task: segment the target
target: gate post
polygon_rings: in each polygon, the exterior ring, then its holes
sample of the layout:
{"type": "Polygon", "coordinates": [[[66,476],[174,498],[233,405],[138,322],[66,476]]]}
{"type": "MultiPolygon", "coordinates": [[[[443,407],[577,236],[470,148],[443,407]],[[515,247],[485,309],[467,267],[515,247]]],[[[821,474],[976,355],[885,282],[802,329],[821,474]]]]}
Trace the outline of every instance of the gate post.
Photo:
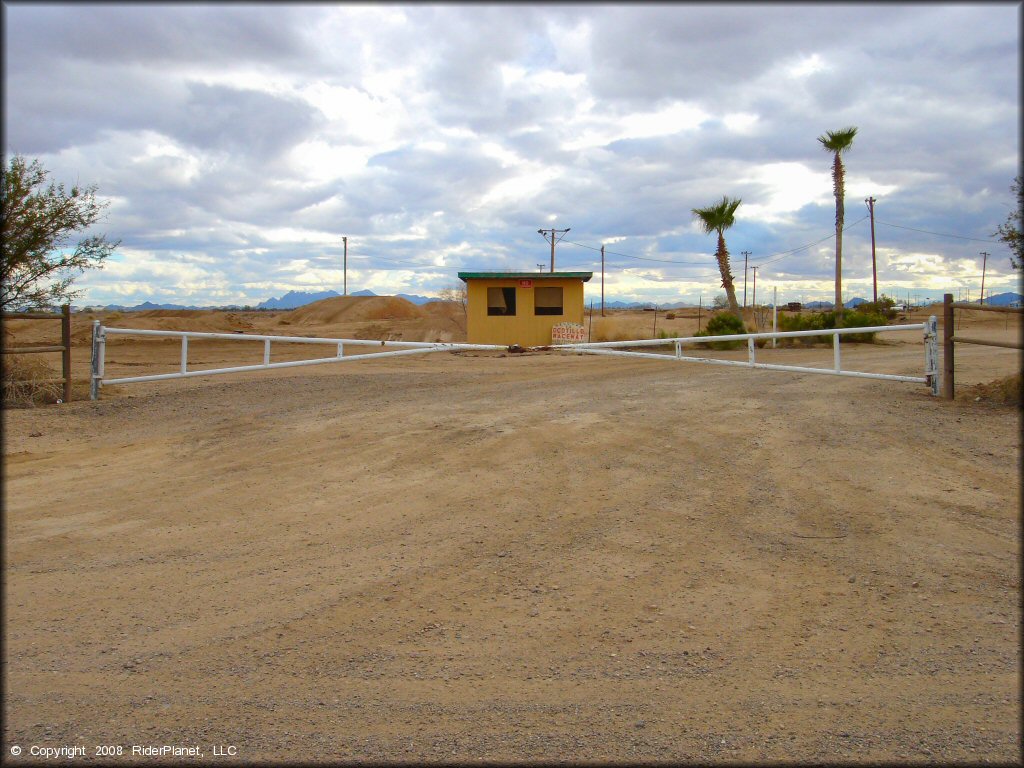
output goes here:
{"type": "Polygon", "coordinates": [[[943,338],[943,363],[942,398],[950,400],[954,399],[954,321],[953,298],[952,293],[945,293],[944,297],[943,316],[944,329],[943,338]]]}
{"type": "Polygon", "coordinates": [[[926,370],[925,375],[930,385],[932,395],[937,397],[940,393],[940,377],[938,359],[937,318],[933,315],[928,320],[925,335],[926,370]]]}
{"type": "Polygon", "coordinates": [[[90,382],[90,400],[97,400],[99,391],[99,379],[98,346],[99,328],[100,324],[99,320],[93,320],[92,331],[91,361],[90,382]]]}
{"type": "Polygon", "coordinates": [[[62,374],[64,379],[63,386],[63,399],[65,403],[70,402],[72,393],[71,366],[71,327],[70,304],[64,304],[62,308],[61,331],[61,342],[63,347],[62,356],[62,374]]]}

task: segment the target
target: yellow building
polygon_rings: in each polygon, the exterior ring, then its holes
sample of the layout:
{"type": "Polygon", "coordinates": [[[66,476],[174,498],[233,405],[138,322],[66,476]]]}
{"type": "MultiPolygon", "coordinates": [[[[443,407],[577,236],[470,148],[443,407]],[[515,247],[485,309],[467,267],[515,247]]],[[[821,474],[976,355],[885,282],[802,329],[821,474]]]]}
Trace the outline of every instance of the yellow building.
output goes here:
{"type": "Polygon", "coordinates": [[[584,283],[591,279],[593,272],[460,272],[457,276],[467,284],[467,343],[483,344],[518,345],[524,347],[548,345],[552,343],[552,329],[557,325],[560,332],[574,324],[582,329],[584,318],[584,283]]]}

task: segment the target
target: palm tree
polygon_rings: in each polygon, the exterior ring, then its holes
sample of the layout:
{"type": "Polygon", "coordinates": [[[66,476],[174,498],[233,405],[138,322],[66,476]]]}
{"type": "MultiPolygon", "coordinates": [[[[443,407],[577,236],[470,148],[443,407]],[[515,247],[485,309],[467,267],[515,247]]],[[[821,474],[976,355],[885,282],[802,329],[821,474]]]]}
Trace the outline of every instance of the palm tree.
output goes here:
{"type": "Polygon", "coordinates": [[[836,206],[836,262],[835,295],[834,311],[841,315],[843,311],[841,277],[842,241],[844,218],[844,168],[841,158],[841,154],[850,148],[858,129],[852,126],[836,131],[829,131],[817,139],[826,151],[834,154],[832,173],[836,206]]]}
{"type": "Polygon", "coordinates": [[[733,225],[736,210],[741,203],[740,199],[731,200],[724,195],[720,202],[705,208],[696,208],[691,210],[705,234],[717,233],[718,239],[716,257],[721,275],[722,285],[726,292],[729,309],[732,313],[742,320],[742,315],[736,299],[732,276],[729,263],[729,256],[724,237],[724,231],[733,225]]]}

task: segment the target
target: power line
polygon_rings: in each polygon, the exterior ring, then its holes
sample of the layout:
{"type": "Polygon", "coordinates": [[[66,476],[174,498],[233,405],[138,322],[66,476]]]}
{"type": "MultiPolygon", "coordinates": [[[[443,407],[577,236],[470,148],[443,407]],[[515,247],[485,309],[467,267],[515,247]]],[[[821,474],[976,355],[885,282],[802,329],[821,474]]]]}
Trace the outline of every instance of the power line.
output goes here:
{"type": "Polygon", "coordinates": [[[892,227],[904,229],[929,234],[940,236],[980,242],[994,243],[999,241],[993,238],[983,239],[968,237],[945,233],[939,233],[921,229],[888,223],[876,219],[877,223],[892,227]]]}
{"type": "MultiPolygon", "coordinates": [[[[690,281],[695,280],[716,278],[720,279],[721,276],[719,272],[707,272],[694,275],[688,275],[677,279],[681,280],[690,281]]],[[[592,268],[596,262],[590,262],[578,263],[562,267],[563,269],[592,268]]],[[[624,267],[624,269],[629,269],[629,267],[624,267]]]]}
{"type": "MultiPolygon", "coordinates": [[[[614,255],[632,259],[646,261],[694,266],[702,266],[706,265],[706,261],[696,262],[689,262],[674,260],[660,259],[656,259],[648,257],[641,257],[609,251],[605,251],[609,255],[614,255]]],[[[587,245],[570,241],[563,242],[592,250],[599,251],[602,249],[587,245]]]]}
{"type": "MultiPolygon", "coordinates": [[[[786,251],[770,254],[767,261],[762,261],[758,266],[759,268],[767,264],[772,263],[793,254],[827,241],[834,238],[835,234],[833,233],[817,241],[786,251]]],[[[656,259],[648,257],[642,257],[616,252],[606,251],[607,254],[619,256],[630,259],[660,263],[677,264],[687,266],[704,266],[708,263],[704,261],[697,262],[666,259],[656,259]]],[[[592,246],[571,241],[563,241],[570,244],[597,251],[601,249],[592,246]]],[[[860,219],[844,227],[844,232],[870,217],[866,215],[860,219]]]]}
{"type": "MultiPolygon", "coordinates": [[[[834,233],[820,240],[791,250],[770,255],[768,261],[761,262],[758,266],[762,267],[768,264],[773,263],[793,254],[827,241],[834,238],[834,233]],[[777,258],[770,258],[773,256],[777,256],[777,258]]],[[[864,217],[843,228],[844,232],[869,218],[866,214],[864,217]]]]}

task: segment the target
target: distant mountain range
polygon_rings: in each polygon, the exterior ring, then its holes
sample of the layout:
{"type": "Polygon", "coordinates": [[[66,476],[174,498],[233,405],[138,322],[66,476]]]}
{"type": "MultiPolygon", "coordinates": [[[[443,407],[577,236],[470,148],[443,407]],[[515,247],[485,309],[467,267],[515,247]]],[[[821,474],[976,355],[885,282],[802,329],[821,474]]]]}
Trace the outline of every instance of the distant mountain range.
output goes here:
{"type": "MultiPolygon", "coordinates": [[[[297,308],[320,300],[342,296],[335,291],[328,290],[317,292],[290,291],[279,298],[273,297],[253,307],[259,310],[287,310],[297,308]]],[[[241,305],[214,306],[196,306],[165,303],[159,304],[147,301],[136,306],[109,305],[98,307],[91,306],[84,309],[112,311],[182,310],[244,310],[241,305]]],[[[605,302],[606,309],[652,309],[665,310],[698,307],[696,304],[684,302],[657,305],[653,302],[627,302],[614,300],[605,302]]],[[[1024,295],[1012,292],[1006,292],[988,297],[984,303],[993,306],[1005,306],[1020,305],[1024,299],[1024,295]]],[[[435,297],[400,293],[395,295],[417,305],[441,300],[435,297]]],[[[833,302],[813,301],[802,305],[808,309],[833,309],[833,302]]],[[[856,297],[844,303],[844,307],[852,309],[866,302],[864,298],[856,297]]],[[[378,296],[372,290],[360,290],[349,295],[353,296],[378,296]]],[[[600,301],[592,301],[594,307],[600,307],[600,301]]],[[[80,307],[73,307],[76,312],[80,307]]]]}
{"type": "Polygon", "coordinates": [[[101,306],[88,306],[83,309],[114,311],[140,311],[163,310],[199,310],[222,309],[241,309],[239,305],[219,306],[190,306],[166,303],[167,304],[158,304],[147,301],[141,304],[133,306],[118,305],[114,304],[101,306]]]}
{"type": "MultiPolygon", "coordinates": [[[[1024,295],[1018,293],[1006,292],[985,298],[985,304],[993,306],[1011,306],[1015,305],[1020,306],[1024,299],[1024,295]]],[[[980,303],[976,300],[969,303],[980,303]]]]}
{"type": "MultiPolygon", "coordinates": [[[[257,305],[255,309],[294,309],[318,301],[330,298],[338,297],[342,295],[333,290],[313,292],[290,291],[280,298],[271,298],[257,305]]],[[[400,293],[394,295],[417,305],[439,300],[435,297],[430,297],[400,293]]],[[[360,290],[348,295],[355,297],[372,297],[378,295],[370,290],[360,290]]]]}
{"type": "MultiPolygon", "coordinates": [[[[273,297],[250,308],[260,310],[287,310],[296,308],[325,299],[342,296],[334,290],[327,290],[318,292],[289,291],[280,298],[273,297]]],[[[103,306],[89,306],[84,309],[112,311],[191,310],[242,310],[246,308],[241,305],[198,306],[167,303],[159,304],[147,301],[141,304],[130,306],[112,304],[103,306]]],[[[400,293],[395,295],[417,305],[439,300],[439,298],[400,293]]],[[[349,294],[352,296],[378,296],[373,291],[363,290],[349,294]]],[[[76,312],[80,309],[75,307],[76,312]]]]}
{"type": "MultiPolygon", "coordinates": [[[[637,302],[605,301],[605,307],[611,309],[652,309],[665,310],[687,308],[697,308],[698,304],[683,302],[664,304],[656,304],[652,302],[637,302]]],[[[802,305],[807,308],[832,309],[833,303],[817,301],[802,305]]],[[[847,301],[844,306],[848,308],[853,308],[867,301],[859,297],[847,301]]],[[[704,304],[704,308],[710,308],[709,304],[704,304]]],[[[770,307],[771,303],[760,305],[770,307]]],[[[595,301],[595,306],[600,306],[599,302],[595,301]]]]}

